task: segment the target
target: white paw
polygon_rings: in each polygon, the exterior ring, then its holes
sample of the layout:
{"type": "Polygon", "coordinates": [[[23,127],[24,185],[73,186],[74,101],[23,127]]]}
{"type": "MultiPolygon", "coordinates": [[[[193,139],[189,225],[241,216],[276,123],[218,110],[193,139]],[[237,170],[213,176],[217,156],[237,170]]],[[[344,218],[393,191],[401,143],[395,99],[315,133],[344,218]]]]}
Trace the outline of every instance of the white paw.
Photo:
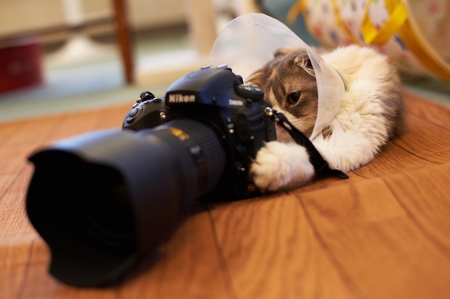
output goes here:
{"type": "Polygon", "coordinates": [[[251,172],[255,183],[260,189],[273,191],[278,190],[283,187],[302,184],[309,180],[314,175],[314,169],[310,161],[305,148],[294,143],[287,144],[273,141],[268,143],[258,152],[255,160],[251,167],[251,172]]]}

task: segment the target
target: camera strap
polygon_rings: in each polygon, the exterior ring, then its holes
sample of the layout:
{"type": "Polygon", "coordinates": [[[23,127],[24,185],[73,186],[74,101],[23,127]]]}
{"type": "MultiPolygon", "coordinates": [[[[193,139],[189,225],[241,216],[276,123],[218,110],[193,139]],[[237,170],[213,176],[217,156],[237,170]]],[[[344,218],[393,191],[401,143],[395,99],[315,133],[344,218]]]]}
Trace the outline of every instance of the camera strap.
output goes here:
{"type": "Polygon", "coordinates": [[[296,143],[306,148],[309,155],[309,159],[314,168],[316,175],[325,176],[338,176],[344,179],[348,179],[349,177],[346,173],[338,169],[331,169],[328,163],[321,155],[310,140],[299,130],[281,113],[276,111],[269,107],[265,109],[266,116],[267,115],[274,121],[289,133],[296,143]]]}

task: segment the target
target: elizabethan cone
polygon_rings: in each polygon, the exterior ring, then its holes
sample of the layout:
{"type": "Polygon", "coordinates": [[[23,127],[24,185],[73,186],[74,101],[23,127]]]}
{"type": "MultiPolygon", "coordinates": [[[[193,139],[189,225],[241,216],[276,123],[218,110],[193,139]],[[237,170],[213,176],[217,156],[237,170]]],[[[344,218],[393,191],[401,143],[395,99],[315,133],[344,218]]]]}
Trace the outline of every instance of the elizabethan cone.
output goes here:
{"type": "Polygon", "coordinates": [[[266,15],[262,14],[251,13],[240,16],[231,21],[220,33],[213,46],[211,53],[211,63],[214,65],[226,64],[231,67],[236,74],[240,74],[245,80],[249,75],[261,68],[274,57],[274,53],[278,50],[284,48],[302,48],[306,49],[313,66],[315,72],[318,89],[318,113],[315,125],[310,139],[314,139],[325,127],[329,125],[337,113],[339,109],[343,93],[345,92],[345,80],[334,67],[327,63],[293,32],[281,22],[266,15]]]}

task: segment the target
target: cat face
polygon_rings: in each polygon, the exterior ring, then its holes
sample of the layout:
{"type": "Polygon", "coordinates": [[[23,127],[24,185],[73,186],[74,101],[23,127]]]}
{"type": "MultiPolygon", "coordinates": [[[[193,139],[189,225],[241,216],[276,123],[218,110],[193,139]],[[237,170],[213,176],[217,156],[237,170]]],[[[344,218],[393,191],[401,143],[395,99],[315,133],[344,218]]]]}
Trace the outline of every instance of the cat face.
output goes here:
{"type": "MultiPolygon", "coordinates": [[[[254,73],[248,78],[247,82],[255,85],[261,88],[265,94],[265,99],[273,106],[275,110],[281,111],[291,122],[295,126],[307,136],[309,137],[312,133],[317,114],[318,100],[317,84],[313,68],[308,55],[305,49],[283,49],[276,52],[273,59],[262,68],[254,73]]],[[[283,141],[288,135],[284,130],[280,131],[277,127],[277,135],[279,140],[283,141]]]]}

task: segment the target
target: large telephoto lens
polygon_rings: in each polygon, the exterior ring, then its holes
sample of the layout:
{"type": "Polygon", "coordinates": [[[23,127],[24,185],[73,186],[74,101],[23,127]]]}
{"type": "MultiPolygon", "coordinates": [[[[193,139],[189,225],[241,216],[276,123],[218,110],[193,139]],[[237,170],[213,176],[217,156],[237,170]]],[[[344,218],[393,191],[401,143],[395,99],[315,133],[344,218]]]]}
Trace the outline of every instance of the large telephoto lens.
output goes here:
{"type": "Polygon", "coordinates": [[[30,221],[48,244],[52,255],[50,273],[62,281],[76,286],[97,286],[116,280],[141,255],[161,242],[176,225],[180,209],[187,206],[195,199],[210,192],[218,183],[225,169],[226,157],[218,132],[210,126],[191,119],[182,119],[173,121],[153,129],[143,130],[137,133],[115,130],[99,131],[64,140],[34,154],[29,158],[35,165],[35,171],[28,190],[26,208],[30,221]]]}

